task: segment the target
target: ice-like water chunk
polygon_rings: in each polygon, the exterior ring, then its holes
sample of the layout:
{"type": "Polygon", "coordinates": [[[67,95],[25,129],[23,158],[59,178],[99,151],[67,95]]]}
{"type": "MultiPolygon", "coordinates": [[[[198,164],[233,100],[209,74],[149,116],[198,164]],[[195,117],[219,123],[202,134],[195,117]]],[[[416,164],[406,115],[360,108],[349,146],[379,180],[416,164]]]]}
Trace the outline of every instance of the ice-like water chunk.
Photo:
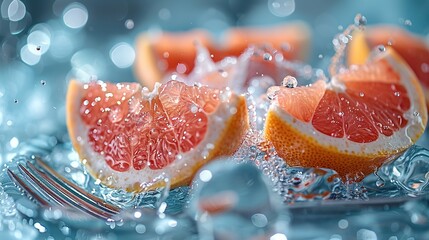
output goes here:
{"type": "Polygon", "coordinates": [[[419,146],[415,145],[409,149],[400,157],[391,163],[387,165],[382,167],[380,170],[381,173],[388,177],[388,179],[399,187],[403,190],[409,195],[415,196],[429,193],[429,150],[419,146]]]}
{"type": "Polygon", "coordinates": [[[288,223],[287,216],[281,214],[286,212],[281,210],[282,206],[278,197],[272,190],[272,186],[255,165],[248,163],[238,163],[232,159],[222,159],[209,164],[196,174],[192,188],[189,206],[187,213],[197,221],[200,239],[247,239],[258,236],[263,239],[267,239],[277,233],[285,233],[288,223]]]}

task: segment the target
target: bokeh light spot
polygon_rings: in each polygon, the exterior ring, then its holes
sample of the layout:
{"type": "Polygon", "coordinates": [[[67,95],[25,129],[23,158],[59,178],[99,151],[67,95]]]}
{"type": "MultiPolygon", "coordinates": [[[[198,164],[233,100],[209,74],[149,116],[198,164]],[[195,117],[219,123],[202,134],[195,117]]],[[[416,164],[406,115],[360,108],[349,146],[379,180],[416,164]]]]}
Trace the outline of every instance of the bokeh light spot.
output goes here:
{"type": "Polygon", "coordinates": [[[81,28],[87,23],[88,17],[88,12],[85,6],[79,3],[73,3],[68,6],[64,12],[63,16],[63,20],[66,26],[67,26],[74,29],[81,28]]]}
{"type": "Polygon", "coordinates": [[[119,68],[125,68],[129,67],[134,63],[135,57],[135,52],[132,46],[131,47],[128,43],[122,42],[121,42],[112,47],[112,48],[110,52],[110,57],[113,63],[119,68]]]}

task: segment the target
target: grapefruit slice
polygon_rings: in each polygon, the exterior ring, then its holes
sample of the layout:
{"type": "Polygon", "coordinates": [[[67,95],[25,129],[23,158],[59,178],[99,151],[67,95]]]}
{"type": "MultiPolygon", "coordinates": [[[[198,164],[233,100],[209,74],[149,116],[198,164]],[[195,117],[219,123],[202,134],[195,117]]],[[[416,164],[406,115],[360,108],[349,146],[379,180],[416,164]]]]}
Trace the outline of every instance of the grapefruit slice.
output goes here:
{"type": "Polygon", "coordinates": [[[72,80],[69,86],[67,96],[67,125],[71,140],[83,163],[90,174],[107,186],[132,192],[137,192],[158,187],[156,180],[161,174],[166,173],[169,178],[172,187],[188,184],[197,170],[207,162],[219,156],[233,154],[240,145],[248,127],[248,122],[245,98],[230,92],[204,87],[188,86],[183,83],[175,81],[170,81],[162,85],[158,84],[152,92],[136,83],[121,83],[115,84],[98,81],[85,84],[72,80]]]}
{"type": "Polygon", "coordinates": [[[139,37],[136,42],[136,50],[137,54],[135,62],[135,72],[137,77],[142,84],[147,87],[153,87],[155,82],[160,82],[166,74],[173,72],[187,75],[194,69],[197,53],[195,43],[198,42],[207,49],[214,62],[218,62],[228,56],[238,56],[244,52],[250,45],[267,45],[281,50],[285,58],[289,60],[304,60],[308,54],[310,39],[310,31],[308,26],[302,22],[292,22],[275,26],[255,28],[233,28],[226,32],[221,43],[217,43],[209,33],[203,30],[194,30],[187,32],[163,32],[159,33],[146,32],[139,37]]]}
{"type": "Polygon", "coordinates": [[[332,77],[330,82],[319,80],[310,86],[291,88],[274,86],[270,88],[268,94],[274,97],[268,112],[264,129],[264,135],[274,146],[278,154],[291,166],[320,167],[334,169],[345,179],[351,181],[358,181],[373,171],[382,164],[400,154],[414,143],[423,134],[427,121],[427,114],[423,91],[414,73],[395,51],[389,48],[385,52],[379,53],[371,61],[364,65],[354,65],[332,77]]]}
{"type": "Polygon", "coordinates": [[[399,27],[391,25],[381,25],[377,26],[371,26],[364,30],[356,30],[353,35],[353,38],[348,49],[348,64],[364,64],[370,53],[370,50],[379,45],[390,46],[406,61],[419,79],[425,93],[427,103],[429,106],[429,46],[423,38],[399,27]]]}

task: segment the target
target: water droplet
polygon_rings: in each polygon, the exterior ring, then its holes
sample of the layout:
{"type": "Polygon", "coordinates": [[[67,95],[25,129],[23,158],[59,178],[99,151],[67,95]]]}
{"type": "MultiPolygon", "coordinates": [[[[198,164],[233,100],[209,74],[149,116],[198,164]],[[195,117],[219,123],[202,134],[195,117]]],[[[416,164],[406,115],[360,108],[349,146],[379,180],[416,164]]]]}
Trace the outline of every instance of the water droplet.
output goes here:
{"type": "Polygon", "coordinates": [[[198,106],[194,105],[193,103],[190,109],[191,112],[193,113],[197,113],[198,111],[198,106]]]}
{"type": "Polygon", "coordinates": [[[287,76],[283,79],[282,84],[282,86],[289,88],[293,88],[297,87],[298,83],[295,77],[291,76],[287,76]]]}
{"type": "Polygon", "coordinates": [[[120,107],[118,106],[113,106],[110,110],[109,116],[108,116],[110,121],[113,123],[115,123],[119,122],[123,119],[124,115],[120,107]]]}
{"type": "Polygon", "coordinates": [[[263,59],[266,61],[271,61],[272,59],[272,55],[268,53],[264,53],[263,55],[263,59]]]}
{"type": "Polygon", "coordinates": [[[133,47],[129,44],[124,42],[120,42],[112,47],[110,51],[110,57],[112,62],[119,68],[125,68],[129,67],[134,63],[135,57],[135,52],[133,47]]]}
{"type": "Polygon", "coordinates": [[[14,148],[18,147],[19,143],[19,139],[15,137],[12,137],[9,142],[9,145],[13,148],[14,148]]]}
{"type": "Polygon", "coordinates": [[[360,14],[357,14],[354,19],[354,21],[355,25],[361,27],[366,25],[367,24],[367,20],[366,17],[360,14]]]}
{"type": "Polygon", "coordinates": [[[158,15],[160,19],[166,21],[170,19],[171,17],[171,13],[169,9],[163,8],[159,11],[158,15]]]}
{"type": "Polygon", "coordinates": [[[18,99],[14,99],[14,103],[18,103],[18,99]]]}
{"type": "Polygon", "coordinates": [[[133,29],[134,27],[134,21],[131,19],[127,19],[125,22],[125,27],[128,29],[133,29]]]}
{"type": "Polygon", "coordinates": [[[36,48],[37,51],[40,51],[41,49],[40,45],[39,47],[38,45],[36,48]]]}
{"type": "Polygon", "coordinates": [[[423,63],[422,62],[421,67],[422,72],[427,73],[429,73],[429,64],[427,63],[423,63]]]}
{"type": "Polygon", "coordinates": [[[407,19],[404,21],[404,25],[408,26],[412,26],[412,24],[411,20],[407,19]]]}
{"type": "Polygon", "coordinates": [[[10,21],[16,22],[22,20],[25,16],[26,12],[26,8],[25,4],[21,1],[17,0],[14,0],[10,2],[10,3],[7,10],[7,17],[8,17],[10,21]]]}
{"type": "Polygon", "coordinates": [[[394,96],[399,97],[400,96],[400,92],[394,92],[394,96]]]}
{"type": "Polygon", "coordinates": [[[362,92],[360,92],[359,95],[360,97],[364,97],[366,95],[362,92]]]}
{"type": "Polygon", "coordinates": [[[66,26],[73,29],[82,28],[87,23],[88,17],[88,12],[85,6],[82,4],[76,2],[67,6],[64,12],[63,16],[63,20],[66,26]]]}
{"type": "Polygon", "coordinates": [[[45,80],[41,80],[40,82],[42,85],[46,85],[46,81],[45,80]]]}
{"type": "Polygon", "coordinates": [[[342,111],[337,114],[342,117],[343,115],[344,117],[344,111],[343,113],[342,111]]]}
{"type": "Polygon", "coordinates": [[[375,183],[377,187],[384,187],[385,183],[384,180],[383,180],[380,178],[376,180],[376,183],[375,183]]]}
{"type": "Polygon", "coordinates": [[[413,111],[413,116],[417,117],[420,116],[420,113],[416,111],[414,113],[413,111]]]}
{"type": "Polygon", "coordinates": [[[140,234],[142,234],[146,232],[146,228],[145,225],[141,224],[137,224],[135,228],[136,232],[140,234]]]}
{"type": "Polygon", "coordinates": [[[181,63],[179,63],[176,68],[176,71],[181,74],[185,73],[187,69],[186,65],[181,63]]]}
{"type": "Polygon", "coordinates": [[[379,52],[383,52],[387,50],[386,49],[384,45],[378,45],[377,48],[379,51],[379,52]]]}
{"type": "Polygon", "coordinates": [[[130,137],[130,143],[132,147],[133,145],[133,147],[138,145],[139,141],[139,140],[138,136],[134,135],[130,137]]]}
{"type": "Polygon", "coordinates": [[[349,223],[346,219],[342,219],[338,221],[338,227],[341,229],[346,229],[348,227],[349,223]]]}
{"type": "Polygon", "coordinates": [[[204,182],[207,182],[211,180],[212,176],[212,175],[211,171],[206,169],[206,170],[201,171],[199,175],[200,180],[204,182]]]}
{"type": "Polygon", "coordinates": [[[277,94],[279,90],[278,87],[272,87],[268,89],[267,94],[267,98],[272,101],[273,100],[277,97],[277,94]]]}
{"type": "Polygon", "coordinates": [[[285,17],[291,15],[295,10],[295,1],[293,0],[269,0],[268,3],[268,7],[271,13],[276,16],[279,17],[285,17]]]}
{"type": "Polygon", "coordinates": [[[321,55],[320,53],[318,56],[319,59],[322,59],[323,57],[322,53],[321,55]]]}

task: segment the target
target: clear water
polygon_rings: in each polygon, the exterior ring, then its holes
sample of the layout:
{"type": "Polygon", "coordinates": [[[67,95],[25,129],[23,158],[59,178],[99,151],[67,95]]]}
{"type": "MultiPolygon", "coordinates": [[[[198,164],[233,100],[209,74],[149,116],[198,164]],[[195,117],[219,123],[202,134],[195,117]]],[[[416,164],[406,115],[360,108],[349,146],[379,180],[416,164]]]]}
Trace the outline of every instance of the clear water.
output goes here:
{"type": "MultiPolygon", "coordinates": [[[[429,175],[429,149],[416,145],[412,147],[396,160],[383,166],[360,183],[346,184],[336,177],[334,171],[326,169],[288,167],[269,145],[263,143],[255,144],[251,132],[246,141],[233,158],[217,160],[205,167],[196,177],[191,187],[182,187],[166,192],[162,190],[136,195],[109,189],[99,184],[85,172],[69,142],[61,142],[53,137],[41,136],[30,141],[20,144],[10,162],[6,163],[7,167],[13,170],[19,162],[31,161],[35,156],[39,156],[63,175],[91,193],[123,208],[123,212],[107,222],[95,220],[78,213],[55,209],[45,210],[39,208],[19,192],[7,177],[4,170],[1,174],[2,184],[0,188],[1,216],[0,229],[10,235],[12,239],[17,239],[25,232],[31,230],[30,238],[47,237],[47,232],[61,236],[91,238],[100,234],[108,240],[108,228],[121,235],[154,237],[179,239],[179,236],[200,239],[210,239],[214,236],[231,236],[235,238],[254,236],[266,237],[279,236],[292,236],[296,239],[306,239],[301,225],[310,219],[324,219],[327,213],[330,220],[318,225],[308,236],[326,235],[326,230],[322,226],[337,230],[342,237],[351,236],[346,234],[375,234],[380,237],[380,232],[370,228],[371,221],[387,221],[390,226],[392,236],[427,236],[424,228],[427,224],[429,207],[427,203],[429,175]],[[198,206],[217,197],[224,199],[233,199],[234,204],[211,216],[200,212],[198,206]],[[97,235],[85,225],[85,221],[97,221],[97,235]],[[404,212],[401,216],[392,216],[392,212],[404,212]],[[237,228],[244,229],[237,236],[237,228]],[[210,178],[205,177],[209,172],[210,178]]],[[[428,138],[427,132],[423,138],[428,138]]]]}

